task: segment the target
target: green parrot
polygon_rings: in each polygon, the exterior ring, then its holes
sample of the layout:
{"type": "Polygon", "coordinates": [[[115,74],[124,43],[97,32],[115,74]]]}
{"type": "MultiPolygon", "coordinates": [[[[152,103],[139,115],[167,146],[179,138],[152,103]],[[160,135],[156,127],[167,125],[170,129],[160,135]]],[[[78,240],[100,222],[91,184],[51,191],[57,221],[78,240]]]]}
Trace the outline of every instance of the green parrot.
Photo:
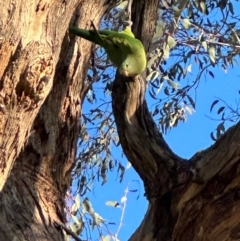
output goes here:
{"type": "Polygon", "coordinates": [[[88,30],[80,29],[76,27],[70,27],[69,32],[73,34],[81,37],[99,45],[103,47],[112,63],[116,66],[121,74],[125,76],[129,76],[133,77],[138,75],[142,73],[146,67],[146,56],[144,48],[142,43],[140,40],[136,39],[130,28],[131,27],[126,27],[123,31],[119,32],[114,31],[110,30],[101,30],[97,31],[96,29],[92,30],[88,30]]]}

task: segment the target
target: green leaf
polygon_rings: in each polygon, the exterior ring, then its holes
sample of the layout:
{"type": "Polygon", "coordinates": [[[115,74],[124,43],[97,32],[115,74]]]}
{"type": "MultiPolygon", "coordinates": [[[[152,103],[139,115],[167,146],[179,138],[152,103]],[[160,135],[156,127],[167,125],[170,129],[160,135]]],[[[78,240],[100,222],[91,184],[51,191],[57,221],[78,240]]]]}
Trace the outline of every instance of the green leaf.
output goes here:
{"type": "Polygon", "coordinates": [[[111,240],[111,236],[109,235],[105,236],[101,236],[100,240],[105,241],[110,241],[111,240]]]}
{"type": "Polygon", "coordinates": [[[225,65],[223,63],[221,66],[225,74],[226,72],[227,74],[227,69],[225,65]]]}
{"type": "Polygon", "coordinates": [[[159,76],[159,72],[157,71],[153,71],[147,76],[146,81],[151,81],[155,79],[159,76]]]}
{"type": "Polygon", "coordinates": [[[216,135],[217,139],[220,139],[221,138],[223,134],[220,130],[221,129],[217,129],[217,134],[216,135]]]}
{"type": "Polygon", "coordinates": [[[149,94],[153,99],[157,100],[157,97],[156,99],[155,94],[150,91],[149,90],[149,94]]]}
{"type": "Polygon", "coordinates": [[[77,229],[75,225],[73,224],[75,223],[71,223],[69,226],[73,233],[74,232],[76,235],[77,233],[77,229]]]}
{"type": "Polygon", "coordinates": [[[190,29],[191,25],[191,23],[189,19],[187,18],[186,18],[182,20],[183,27],[187,30],[190,29]]]}
{"type": "Polygon", "coordinates": [[[114,237],[112,237],[113,239],[113,241],[120,241],[118,238],[114,237]]]}
{"type": "Polygon", "coordinates": [[[217,131],[218,130],[223,133],[225,132],[225,129],[224,122],[220,123],[217,127],[217,131]]]}
{"type": "Polygon", "coordinates": [[[72,216],[72,218],[74,222],[75,223],[71,223],[69,226],[70,228],[75,234],[80,235],[83,230],[84,226],[84,221],[83,223],[82,218],[78,219],[76,216],[72,216]]]}
{"type": "Polygon", "coordinates": [[[78,193],[75,199],[75,203],[78,209],[80,208],[80,195],[78,193]]]}
{"type": "MultiPolygon", "coordinates": [[[[114,165],[113,160],[110,160],[109,163],[109,169],[111,172],[114,168],[114,165]]],[[[115,145],[115,140],[114,143],[115,145]]]]}
{"type": "Polygon", "coordinates": [[[176,126],[178,119],[178,118],[175,114],[173,117],[172,115],[169,121],[169,126],[172,127],[172,126],[176,126]]]}
{"type": "Polygon", "coordinates": [[[157,106],[156,106],[154,111],[152,115],[155,116],[159,113],[159,110],[157,106]]]}
{"type": "Polygon", "coordinates": [[[234,10],[232,2],[230,2],[228,4],[229,6],[229,10],[232,15],[234,15],[234,10]]]}
{"type": "Polygon", "coordinates": [[[93,229],[95,225],[100,226],[100,224],[104,222],[105,221],[98,213],[94,212],[93,216],[92,214],[93,220],[92,227],[93,229]]]}
{"type": "Polygon", "coordinates": [[[226,108],[223,106],[219,108],[217,114],[219,114],[226,108]]]}
{"type": "Polygon", "coordinates": [[[108,206],[113,207],[118,207],[121,205],[116,201],[106,201],[106,203],[104,203],[108,206]]]}
{"type": "Polygon", "coordinates": [[[176,43],[175,39],[170,35],[168,35],[167,42],[167,43],[169,47],[169,49],[171,49],[175,47],[176,43]]]}
{"type": "Polygon", "coordinates": [[[118,5],[116,6],[117,8],[122,9],[126,8],[127,6],[128,1],[123,1],[118,5]]]}
{"type": "Polygon", "coordinates": [[[201,43],[203,47],[205,50],[206,52],[208,50],[207,46],[207,42],[205,41],[204,41],[201,43]]]}
{"type": "Polygon", "coordinates": [[[152,42],[155,42],[162,37],[164,32],[165,26],[166,24],[162,21],[158,21],[157,24],[155,31],[155,33],[153,37],[152,42]]]}
{"type": "Polygon", "coordinates": [[[191,96],[187,95],[187,97],[190,103],[195,110],[195,103],[193,99],[192,100],[191,96]]]}
{"type": "Polygon", "coordinates": [[[83,208],[83,213],[87,212],[92,215],[94,212],[94,208],[93,210],[91,202],[87,199],[89,198],[85,198],[82,204],[83,208]]]}
{"type": "Polygon", "coordinates": [[[178,83],[174,83],[176,82],[169,80],[171,79],[166,79],[168,84],[174,89],[177,90],[179,88],[180,84],[178,83]]]}
{"type": "Polygon", "coordinates": [[[228,27],[232,30],[234,27],[235,29],[235,27],[237,23],[238,22],[230,22],[232,23],[228,23],[228,27]]]}
{"type": "Polygon", "coordinates": [[[77,224],[78,226],[79,222],[78,218],[74,215],[71,216],[71,217],[76,224],[77,224]]]}
{"type": "Polygon", "coordinates": [[[76,203],[74,203],[71,208],[71,213],[72,215],[76,215],[77,212],[79,208],[77,207],[76,203]]]}
{"type": "Polygon", "coordinates": [[[153,54],[155,55],[151,54],[150,57],[149,61],[148,59],[147,67],[149,70],[150,72],[151,70],[151,68],[154,63],[159,57],[157,54],[153,54]]]}
{"type": "Polygon", "coordinates": [[[218,7],[222,8],[221,9],[221,10],[225,9],[225,8],[227,4],[227,0],[220,0],[218,4],[218,7]]]}
{"type": "Polygon", "coordinates": [[[164,89],[164,93],[167,95],[169,95],[169,91],[167,85],[164,89]]]}
{"type": "Polygon", "coordinates": [[[212,131],[210,135],[210,136],[213,141],[217,141],[217,140],[214,135],[212,131]]]}
{"type": "Polygon", "coordinates": [[[215,100],[215,102],[214,100],[210,108],[210,112],[212,112],[213,107],[219,102],[219,100],[215,100]]]}
{"type": "Polygon", "coordinates": [[[205,2],[201,1],[200,4],[200,8],[202,12],[202,13],[206,14],[206,6],[205,2]]]}
{"type": "Polygon", "coordinates": [[[196,111],[193,110],[195,109],[190,108],[189,106],[185,106],[186,111],[190,114],[191,114],[196,111]]]}
{"type": "Polygon", "coordinates": [[[125,171],[125,167],[120,163],[119,164],[118,169],[118,173],[120,170],[120,177],[119,175],[120,181],[121,182],[122,182],[125,171]]]}
{"type": "Polygon", "coordinates": [[[212,71],[208,71],[209,75],[213,78],[214,78],[214,73],[213,75],[212,71]]]}
{"type": "Polygon", "coordinates": [[[213,45],[212,45],[210,46],[209,46],[208,50],[209,56],[213,64],[214,62],[215,64],[215,49],[213,45]]]}
{"type": "Polygon", "coordinates": [[[170,47],[169,46],[165,41],[163,45],[164,56],[166,59],[169,58],[170,52],[170,47]]]}
{"type": "Polygon", "coordinates": [[[192,50],[188,52],[184,57],[184,62],[185,64],[190,57],[191,57],[194,52],[192,50]]]}

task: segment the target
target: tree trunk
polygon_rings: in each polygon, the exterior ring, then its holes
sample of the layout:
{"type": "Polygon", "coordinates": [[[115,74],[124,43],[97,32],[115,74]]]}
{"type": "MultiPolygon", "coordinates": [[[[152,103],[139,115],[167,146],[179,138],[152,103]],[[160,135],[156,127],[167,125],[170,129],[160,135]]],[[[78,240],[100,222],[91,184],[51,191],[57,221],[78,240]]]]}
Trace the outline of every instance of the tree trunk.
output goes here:
{"type": "MultiPolygon", "coordinates": [[[[240,123],[230,128],[224,136],[212,146],[206,150],[195,154],[190,160],[184,160],[173,153],[164,140],[156,126],[148,110],[145,98],[145,82],[141,77],[127,78],[118,74],[115,79],[112,93],[113,103],[113,111],[120,140],[124,153],[144,182],[146,194],[149,201],[149,207],[144,219],[139,227],[129,240],[134,241],[202,241],[227,241],[240,240],[239,212],[240,208],[240,143],[239,139],[240,133],[240,123]]],[[[158,1],[150,0],[141,4],[134,2],[133,21],[140,24],[134,25],[135,33],[143,40],[146,50],[150,44],[156,12],[158,1]],[[135,14],[139,9],[139,4],[142,15],[135,14]],[[144,16],[140,20],[139,16],[144,16]]]]}
{"type": "Polygon", "coordinates": [[[0,41],[0,170],[0,239],[6,241],[41,240],[65,240],[64,233],[60,227],[64,227],[64,211],[66,191],[71,182],[70,171],[75,159],[76,145],[79,134],[79,122],[81,111],[81,105],[90,83],[86,83],[85,77],[92,45],[88,42],[80,39],[76,40],[73,36],[69,37],[66,33],[69,23],[86,28],[90,28],[90,21],[94,15],[94,22],[97,26],[101,18],[109,5],[105,0],[83,0],[55,1],[51,0],[39,1],[9,1],[0,1],[1,15],[0,36],[4,36],[0,41]]]}

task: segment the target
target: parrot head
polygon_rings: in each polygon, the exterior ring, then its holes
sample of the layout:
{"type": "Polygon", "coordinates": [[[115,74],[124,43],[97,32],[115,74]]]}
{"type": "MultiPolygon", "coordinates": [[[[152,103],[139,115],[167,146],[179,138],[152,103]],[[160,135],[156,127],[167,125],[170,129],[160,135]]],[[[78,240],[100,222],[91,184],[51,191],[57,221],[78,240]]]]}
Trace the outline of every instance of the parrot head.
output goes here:
{"type": "Polygon", "coordinates": [[[130,76],[135,76],[132,72],[131,67],[132,66],[127,63],[123,63],[119,68],[118,71],[119,69],[120,74],[121,74],[127,77],[130,76]]]}
{"type": "Polygon", "coordinates": [[[146,61],[139,61],[139,60],[134,58],[128,57],[128,59],[122,63],[118,69],[120,73],[121,74],[127,77],[130,76],[130,77],[134,77],[142,73],[144,70],[146,66],[146,61]]]}

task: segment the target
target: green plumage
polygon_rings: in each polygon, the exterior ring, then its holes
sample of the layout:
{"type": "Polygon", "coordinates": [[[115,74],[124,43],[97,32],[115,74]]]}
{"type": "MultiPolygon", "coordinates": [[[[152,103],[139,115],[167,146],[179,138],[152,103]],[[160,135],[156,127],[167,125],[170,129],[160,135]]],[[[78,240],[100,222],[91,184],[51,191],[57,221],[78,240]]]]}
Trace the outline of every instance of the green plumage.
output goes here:
{"type": "Polygon", "coordinates": [[[70,34],[71,33],[95,43],[101,46],[105,49],[108,56],[111,61],[118,69],[120,73],[126,76],[130,76],[134,77],[142,73],[146,67],[146,58],[145,51],[143,45],[140,40],[136,39],[130,28],[126,28],[123,32],[118,32],[110,30],[98,30],[100,31],[92,30],[88,30],[80,29],[76,27],[69,27],[70,34]]]}

